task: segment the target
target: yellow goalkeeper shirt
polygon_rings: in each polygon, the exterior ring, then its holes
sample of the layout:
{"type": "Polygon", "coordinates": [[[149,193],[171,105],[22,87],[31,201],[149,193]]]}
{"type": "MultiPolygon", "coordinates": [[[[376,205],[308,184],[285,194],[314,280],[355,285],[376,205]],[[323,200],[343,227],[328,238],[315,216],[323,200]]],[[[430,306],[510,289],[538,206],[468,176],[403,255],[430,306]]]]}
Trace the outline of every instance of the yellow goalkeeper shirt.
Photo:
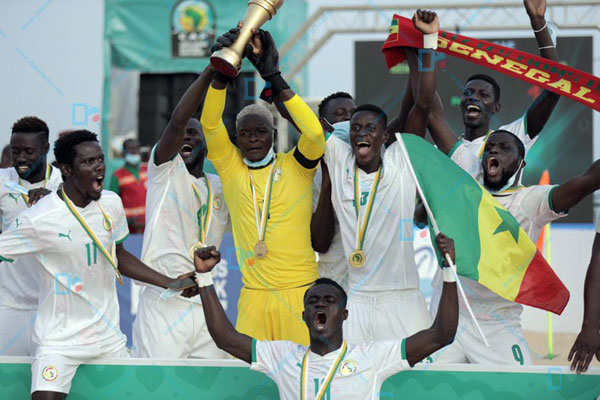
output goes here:
{"type": "MultiPolygon", "coordinates": [[[[250,173],[254,179],[259,217],[262,212],[264,192],[270,166],[258,169],[247,168],[239,149],[232,144],[222,120],[222,115],[225,103],[226,89],[220,90],[210,87],[205,100],[201,122],[208,149],[208,157],[218,171],[222,184],[224,196],[230,212],[237,258],[241,269],[243,283],[247,288],[275,290],[292,288],[308,284],[317,278],[317,265],[311,243],[310,224],[312,213],[312,184],[316,168],[303,167],[294,155],[296,148],[287,153],[277,153],[275,162],[272,191],[265,238],[268,251],[263,259],[255,258],[254,249],[258,239],[251,186],[250,173]]],[[[284,103],[302,133],[296,150],[308,161],[318,160],[323,155],[325,144],[322,128],[316,116],[298,95],[284,103]]]]}

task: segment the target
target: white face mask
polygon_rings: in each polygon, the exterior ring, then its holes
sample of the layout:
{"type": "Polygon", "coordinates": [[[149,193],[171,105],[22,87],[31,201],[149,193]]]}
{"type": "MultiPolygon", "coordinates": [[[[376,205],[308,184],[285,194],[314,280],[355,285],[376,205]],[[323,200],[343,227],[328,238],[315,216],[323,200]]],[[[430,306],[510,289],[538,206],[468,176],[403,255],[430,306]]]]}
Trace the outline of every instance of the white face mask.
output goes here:
{"type": "Polygon", "coordinates": [[[332,125],[334,129],[332,133],[334,135],[345,142],[349,144],[350,144],[349,134],[350,130],[350,121],[348,120],[349,121],[344,121],[338,122],[332,125]]]}
{"type": "Polygon", "coordinates": [[[261,168],[269,164],[274,157],[275,157],[275,153],[273,147],[271,147],[269,151],[265,157],[261,160],[253,162],[248,160],[244,157],[243,162],[248,166],[252,168],[261,168]]]}
{"type": "Polygon", "coordinates": [[[140,164],[141,160],[141,155],[139,154],[131,154],[127,153],[124,158],[126,162],[127,163],[131,165],[136,165],[140,164]]]}
{"type": "Polygon", "coordinates": [[[499,193],[512,187],[515,183],[517,177],[522,167],[523,161],[522,159],[517,170],[508,180],[506,184],[501,188],[497,190],[494,190],[488,189],[489,192],[493,194],[499,193]]]}

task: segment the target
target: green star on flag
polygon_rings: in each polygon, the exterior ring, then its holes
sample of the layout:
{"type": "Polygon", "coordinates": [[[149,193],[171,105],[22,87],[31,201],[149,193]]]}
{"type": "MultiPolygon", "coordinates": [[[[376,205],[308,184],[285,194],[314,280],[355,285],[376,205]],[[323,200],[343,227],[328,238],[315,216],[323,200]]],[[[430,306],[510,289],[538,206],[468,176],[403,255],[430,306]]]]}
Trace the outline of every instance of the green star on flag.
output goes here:
{"type": "Polygon", "coordinates": [[[502,219],[502,223],[498,226],[494,233],[494,235],[507,231],[511,234],[517,244],[518,240],[520,226],[514,217],[506,210],[500,209],[502,208],[495,207],[496,211],[502,219]]]}

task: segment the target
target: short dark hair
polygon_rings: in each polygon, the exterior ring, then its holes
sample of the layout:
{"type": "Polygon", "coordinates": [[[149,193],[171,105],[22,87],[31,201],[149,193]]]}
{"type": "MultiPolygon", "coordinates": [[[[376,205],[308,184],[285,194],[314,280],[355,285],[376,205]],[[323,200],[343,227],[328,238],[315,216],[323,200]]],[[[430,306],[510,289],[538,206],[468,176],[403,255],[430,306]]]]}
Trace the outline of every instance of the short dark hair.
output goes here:
{"type": "Polygon", "coordinates": [[[332,286],[338,289],[342,295],[341,305],[345,308],[347,304],[347,299],[348,299],[346,291],[335,281],[329,278],[318,278],[306,291],[304,295],[304,300],[306,300],[307,293],[314,287],[317,285],[322,284],[327,284],[332,286]]]}
{"type": "Polygon", "coordinates": [[[525,148],[524,144],[518,136],[511,132],[503,129],[501,129],[493,132],[492,131],[492,135],[498,133],[505,133],[509,135],[513,140],[518,150],[518,153],[520,157],[524,159],[525,157],[525,148]]]}
{"type": "Polygon", "coordinates": [[[123,141],[122,148],[123,153],[127,152],[126,151],[126,147],[131,143],[137,140],[135,139],[127,139],[123,141]]]}
{"type": "Polygon", "coordinates": [[[383,121],[384,127],[387,127],[387,116],[385,112],[379,107],[373,104],[365,104],[358,106],[351,114],[351,118],[357,113],[363,111],[367,111],[372,112],[376,114],[378,114],[379,118],[378,119],[383,121]]]}
{"type": "Polygon", "coordinates": [[[500,100],[500,87],[494,78],[488,75],[484,74],[477,74],[470,76],[467,80],[465,84],[469,84],[467,83],[474,80],[481,80],[485,81],[491,85],[493,85],[492,86],[494,90],[494,100],[497,102],[501,101],[500,100]]]}
{"type": "Polygon", "coordinates": [[[46,144],[49,140],[49,129],[47,125],[44,121],[37,117],[33,116],[27,116],[20,119],[13,124],[12,129],[12,134],[19,133],[39,133],[43,140],[44,140],[46,144]]]}
{"type": "Polygon", "coordinates": [[[75,154],[74,147],[84,142],[94,142],[98,143],[97,135],[94,133],[87,130],[76,130],[66,135],[65,135],[57,140],[54,145],[54,152],[55,158],[58,164],[63,164],[72,165],[74,160],[75,154]]]}
{"type": "Polygon", "coordinates": [[[325,115],[325,109],[329,102],[335,99],[341,98],[345,98],[349,99],[354,100],[352,96],[348,93],[344,92],[337,92],[332,94],[331,94],[323,99],[319,104],[318,107],[318,113],[319,117],[324,117],[325,115]]]}

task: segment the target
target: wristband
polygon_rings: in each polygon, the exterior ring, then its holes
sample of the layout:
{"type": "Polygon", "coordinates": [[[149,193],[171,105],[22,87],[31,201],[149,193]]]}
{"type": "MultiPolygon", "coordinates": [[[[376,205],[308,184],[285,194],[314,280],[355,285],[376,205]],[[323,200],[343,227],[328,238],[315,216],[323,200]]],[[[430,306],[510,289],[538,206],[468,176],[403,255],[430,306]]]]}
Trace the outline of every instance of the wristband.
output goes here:
{"type": "Polygon", "coordinates": [[[443,267],[442,270],[443,277],[443,281],[446,282],[451,283],[456,282],[455,276],[451,270],[451,267],[443,267]]]}
{"type": "Polygon", "coordinates": [[[431,49],[435,50],[437,49],[438,41],[438,35],[439,31],[434,33],[428,34],[424,34],[423,37],[423,48],[426,49],[431,49]]]}
{"type": "Polygon", "coordinates": [[[213,285],[212,274],[212,272],[202,273],[200,273],[196,272],[195,276],[198,287],[205,287],[213,285]]]}
{"type": "Polygon", "coordinates": [[[538,30],[533,30],[534,33],[538,33],[542,31],[547,28],[547,21],[546,21],[543,27],[538,30]]]}
{"type": "Polygon", "coordinates": [[[273,95],[275,96],[285,89],[289,89],[290,88],[286,81],[283,78],[280,73],[277,73],[265,79],[269,82],[270,82],[273,90],[273,95]]]}

